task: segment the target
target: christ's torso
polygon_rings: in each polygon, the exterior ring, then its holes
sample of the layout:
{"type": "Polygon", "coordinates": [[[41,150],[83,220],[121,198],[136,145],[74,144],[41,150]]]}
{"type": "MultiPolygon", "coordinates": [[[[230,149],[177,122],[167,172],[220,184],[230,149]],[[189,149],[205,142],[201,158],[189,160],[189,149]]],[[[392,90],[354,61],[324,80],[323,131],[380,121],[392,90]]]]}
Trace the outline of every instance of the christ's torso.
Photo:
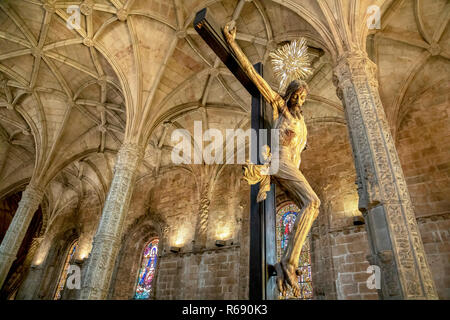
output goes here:
{"type": "Polygon", "coordinates": [[[274,128],[280,130],[280,158],[287,160],[293,164],[297,169],[300,165],[301,159],[301,153],[306,146],[307,138],[307,130],[303,115],[299,115],[299,118],[293,118],[291,123],[282,115],[281,115],[274,124],[274,128]]]}

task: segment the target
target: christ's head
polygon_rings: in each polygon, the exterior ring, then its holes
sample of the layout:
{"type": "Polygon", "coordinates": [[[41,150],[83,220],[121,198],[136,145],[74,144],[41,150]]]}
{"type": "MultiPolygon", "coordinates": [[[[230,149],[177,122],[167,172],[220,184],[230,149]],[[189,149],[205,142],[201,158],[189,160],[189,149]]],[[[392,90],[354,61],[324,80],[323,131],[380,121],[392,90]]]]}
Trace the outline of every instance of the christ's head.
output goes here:
{"type": "Polygon", "coordinates": [[[285,100],[289,110],[295,111],[299,111],[300,107],[304,104],[309,89],[307,84],[303,81],[299,80],[293,80],[289,85],[284,96],[284,100],[285,100]]]}

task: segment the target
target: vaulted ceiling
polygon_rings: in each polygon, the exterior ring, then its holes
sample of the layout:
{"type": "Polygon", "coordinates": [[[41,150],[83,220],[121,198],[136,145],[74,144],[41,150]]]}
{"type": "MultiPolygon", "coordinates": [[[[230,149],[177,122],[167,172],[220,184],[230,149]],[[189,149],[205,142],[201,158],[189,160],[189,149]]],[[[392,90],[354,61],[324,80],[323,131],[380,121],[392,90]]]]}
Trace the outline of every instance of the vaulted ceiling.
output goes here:
{"type": "Polygon", "coordinates": [[[174,129],[183,128],[193,132],[194,120],[202,121],[205,128],[229,129],[249,127],[250,96],[195,32],[192,23],[196,12],[207,6],[220,24],[234,19],[238,28],[237,40],[252,62],[265,62],[265,78],[277,89],[271,70],[268,53],[281,43],[303,36],[308,40],[314,73],[307,79],[311,90],[304,108],[308,127],[320,123],[322,127],[346,124],[343,109],[332,84],[333,64],[339,52],[351,46],[367,46],[370,57],[379,65],[380,94],[394,134],[408,110],[408,103],[437,82],[448,81],[450,52],[448,20],[450,9],[447,0],[336,1],[254,0],[185,0],[134,0],[62,1],[15,0],[0,2],[0,198],[22,187],[32,178],[48,188],[46,192],[52,217],[70,207],[76,207],[86,194],[93,195],[103,203],[112,177],[116,153],[124,140],[144,143],[148,146],[138,175],[154,178],[164,169],[173,168],[170,153],[173,147],[170,137],[174,129]],[[381,29],[368,31],[365,27],[366,7],[373,3],[380,5],[382,14],[381,29]],[[75,17],[71,6],[80,6],[80,28],[70,28],[68,24],[75,17]],[[348,36],[349,29],[356,34],[355,40],[348,36]],[[349,28],[339,28],[339,24],[347,24],[349,28]]]}

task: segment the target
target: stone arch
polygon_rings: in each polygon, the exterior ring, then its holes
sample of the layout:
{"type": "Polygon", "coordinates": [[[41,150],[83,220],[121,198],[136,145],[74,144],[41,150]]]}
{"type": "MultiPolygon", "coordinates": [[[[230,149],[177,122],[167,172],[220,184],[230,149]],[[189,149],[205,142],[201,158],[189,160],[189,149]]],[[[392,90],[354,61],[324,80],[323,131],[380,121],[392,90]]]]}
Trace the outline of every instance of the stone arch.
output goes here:
{"type": "MultiPolygon", "coordinates": [[[[48,282],[48,288],[47,295],[44,299],[53,299],[60,277],[64,267],[64,263],[68,253],[68,251],[75,240],[79,239],[79,232],[76,228],[72,228],[60,233],[55,236],[52,242],[52,248],[48,255],[46,260],[49,264],[49,270],[52,274],[49,274],[51,281],[48,282]]],[[[67,294],[63,290],[62,296],[63,300],[67,294]]]]}
{"type": "Polygon", "coordinates": [[[449,276],[445,269],[448,263],[449,255],[445,249],[449,244],[449,229],[450,203],[448,195],[450,191],[450,179],[448,173],[450,169],[449,151],[450,141],[449,113],[448,103],[450,96],[448,92],[449,81],[442,81],[429,87],[416,96],[406,111],[398,131],[396,145],[405,178],[411,198],[424,247],[438,294],[440,299],[449,299],[449,276]]]}
{"type": "MultiPolygon", "coordinates": [[[[123,233],[122,244],[114,270],[109,291],[109,299],[133,299],[140,265],[142,258],[142,253],[146,245],[151,239],[159,238],[159,252],[161,252],[164,245],[164,231],[165,224],[158,215],[153,215],[149,212],[135,220],[133,224],[123,233]]],[[[156,284],[156,279],[159,273],[159,258],[157,264],[155,278],[152,283],[156,284]]],[[[157,286],[155,288],[150,299],[154,299],[156,295],[157,286]]],[[[160,255],[158,252],[158,258],[160,255]]]]}
{"type": "MultiPolygon", "coordinates": [[[[51,241],[51,247],[43,262],[38,265],[33,264],[26,278],[17,295],[17,299],[35,299],[52,300],[55,292],[58,282],[70,245],[79,238],[79,231],[74,228],[70,228],[56,234],[51,241]]],[[[65,293],[63,291],[63,299],[66,297],[65,293]]]]}
{"type": "Polygon", "coordinates": [[[403,118],[402,124],[398,129],[398,137],[396,144],[399,156],[408,187],[417,216],[428,216],[434,214],[450,213],[450,203],[447,198],[450,190],[450,180],[447,174],[450,163],[448,159],[448,148],[450,141],[449,137],[448,104],[449,95],[447,91],[450,81],[445,81],[428,88],[421,93],[408,109],[403,118]]]}

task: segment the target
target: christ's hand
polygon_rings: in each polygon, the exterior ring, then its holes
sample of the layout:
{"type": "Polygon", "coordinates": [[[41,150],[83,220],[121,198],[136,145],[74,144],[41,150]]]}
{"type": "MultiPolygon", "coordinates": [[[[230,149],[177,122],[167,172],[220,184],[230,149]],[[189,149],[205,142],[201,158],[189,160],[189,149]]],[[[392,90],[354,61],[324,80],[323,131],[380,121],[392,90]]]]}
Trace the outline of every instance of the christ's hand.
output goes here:
{"type": "Polygon", "coordinates": [[[229,21],[225,26],[223,30],[223,32],[228,42],[231,43],[235,40],[236,35],[236,31],[235,22],[233,21],[229,21]]]}

